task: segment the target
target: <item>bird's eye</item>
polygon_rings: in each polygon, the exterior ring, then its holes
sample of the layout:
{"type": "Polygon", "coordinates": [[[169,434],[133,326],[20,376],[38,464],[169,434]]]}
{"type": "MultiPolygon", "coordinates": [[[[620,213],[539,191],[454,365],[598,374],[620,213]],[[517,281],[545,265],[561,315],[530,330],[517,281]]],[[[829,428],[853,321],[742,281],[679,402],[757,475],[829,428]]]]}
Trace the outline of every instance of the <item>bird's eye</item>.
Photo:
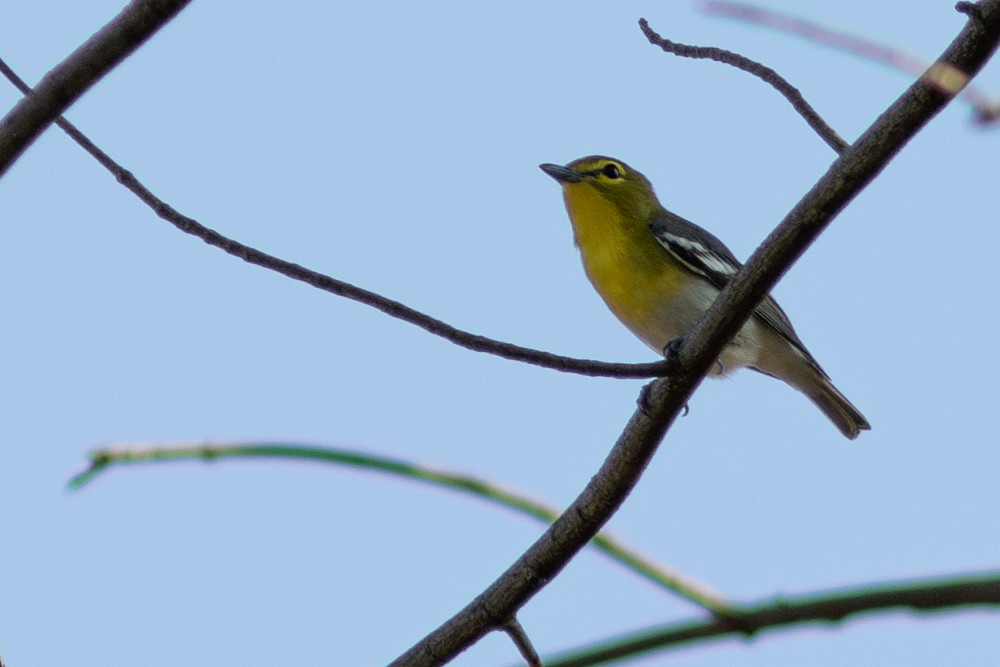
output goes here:
{"type": "Polygon", "coordinates": [[[618,165],[613,163],[609,163],[602,168],[601,172],[605,176],[610,179],[618,179],[622,177],[622,172],[618,165]]]}

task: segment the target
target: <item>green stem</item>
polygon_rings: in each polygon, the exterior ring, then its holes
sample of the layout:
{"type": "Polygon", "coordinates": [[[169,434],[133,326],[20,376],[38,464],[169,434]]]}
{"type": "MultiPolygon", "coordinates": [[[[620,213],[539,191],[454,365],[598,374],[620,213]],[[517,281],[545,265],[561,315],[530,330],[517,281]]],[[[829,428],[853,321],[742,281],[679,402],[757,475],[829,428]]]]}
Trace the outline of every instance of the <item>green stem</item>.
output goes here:
{"type": "MultiPolygon", "coordinates": [[[[245,443],[241,444],[204,444],[176,447],[108,448],[94,452],[88,469],[74,476],[67,485],[72,489],[80,489],[112,465],[120,465],[198,459],[209,461],[222,458],[263,458],[304,459],[373,470],[470,494],[520,512],[547,523],[554,521],[561,513],[556,509],[490,482],[464,474],[435,469],[401,460],[348,450],[276,443],[245,443]]],[[[701,606],[722,618],[739,617],[740,611],[706,585],[672,569],[642,556],[606,532],[602,532],[591,541],[592,545],[637,574],[701,606]]]]}
{"type": "Polygon", "coordinates": [[[964,607],[1000,607],[1000,571],[964,575],[871,584],[855,588],[791,597],[782,597],[742,606],[740,619],[733,621],[718,619],[681,621],[609,638],[582,648],[550,656],[543,662],[548,667],[593,667],[632,659],[711,640],[740,636],[749,638],[762,631],[803,623],[837,623],[856,614],[907,609],[917,612],[935,612],[964,607]]]}

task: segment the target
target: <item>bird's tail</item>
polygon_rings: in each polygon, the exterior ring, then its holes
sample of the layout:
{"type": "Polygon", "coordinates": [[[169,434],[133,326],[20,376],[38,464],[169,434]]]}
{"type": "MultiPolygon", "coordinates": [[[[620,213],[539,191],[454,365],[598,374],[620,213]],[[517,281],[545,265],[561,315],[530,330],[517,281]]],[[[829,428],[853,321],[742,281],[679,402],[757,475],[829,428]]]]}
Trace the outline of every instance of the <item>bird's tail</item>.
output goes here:
{"type": "Polygon", "coordinates": [[[816,373],[811,381],[798,384],[798,388],[828,417],[844,436],[852,440],[857,438],[861,430],[870,430],[870,424],[855,406],[824,376],[816,373]]]}

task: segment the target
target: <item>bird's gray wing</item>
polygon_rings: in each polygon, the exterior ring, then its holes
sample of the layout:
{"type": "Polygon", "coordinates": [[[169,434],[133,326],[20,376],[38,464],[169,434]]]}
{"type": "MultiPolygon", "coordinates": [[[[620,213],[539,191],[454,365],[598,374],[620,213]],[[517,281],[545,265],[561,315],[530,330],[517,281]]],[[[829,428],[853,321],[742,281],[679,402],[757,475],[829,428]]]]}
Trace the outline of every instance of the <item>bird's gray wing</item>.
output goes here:
{"type": "MultiPolygon", "coordinates": [[[[695,224],[664,209],[650,224],[650,230],[661,246],[690,271],[703,277],[720,290],[725,287],[742,265],[720,239],[695,224]]],[[[817,369],[822,370],[797,336],[788,317],[772,297],[768,294],[755,309],[754,315],[797,348],[817,369]]]]}

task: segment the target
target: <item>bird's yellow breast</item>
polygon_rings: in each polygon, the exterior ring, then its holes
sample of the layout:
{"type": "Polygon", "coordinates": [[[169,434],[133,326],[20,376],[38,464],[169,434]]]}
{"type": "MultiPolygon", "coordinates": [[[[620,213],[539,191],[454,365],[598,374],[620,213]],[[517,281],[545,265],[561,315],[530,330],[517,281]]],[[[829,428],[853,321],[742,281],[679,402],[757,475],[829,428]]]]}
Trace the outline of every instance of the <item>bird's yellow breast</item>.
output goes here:
{"type": "Polygon", "coordinates": [[[662,344],[681,333],[663,330],[667,312],[674,297],[684,288],[685,272],[659,244],[649,229],[647,220],[629,219],[622,209],[595,187],[583,183],[565,186],[564,191],[565,203],[574,229],[575,241],[580,251],[587,276],[613,313],[642,340],[655,349],[662,349],[662,344]]]}

